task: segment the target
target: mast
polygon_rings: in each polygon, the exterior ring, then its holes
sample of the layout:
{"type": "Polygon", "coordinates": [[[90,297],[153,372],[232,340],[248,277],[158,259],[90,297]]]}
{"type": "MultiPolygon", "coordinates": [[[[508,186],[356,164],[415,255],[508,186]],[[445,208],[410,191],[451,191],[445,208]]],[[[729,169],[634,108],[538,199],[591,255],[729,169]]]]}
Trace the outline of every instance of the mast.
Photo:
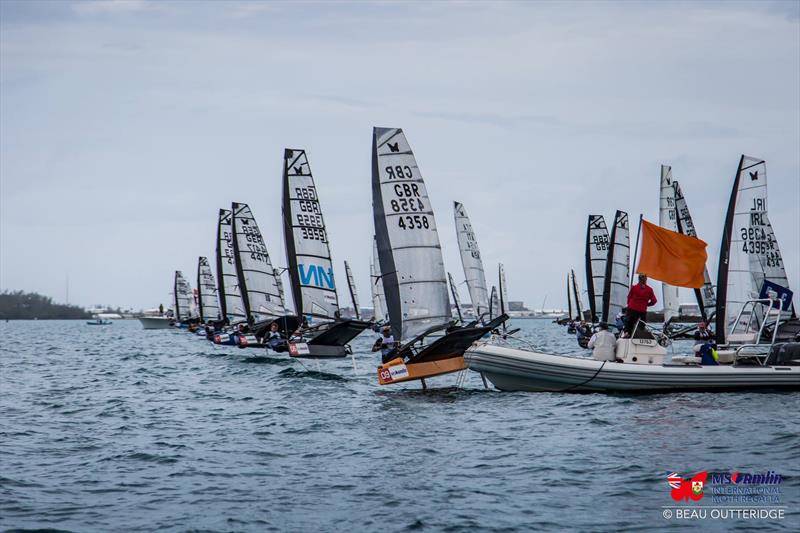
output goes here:
{"type": "Polygon", "coordinates": [[[483,263],[477,241],[468,216],[463,204],[454,201],[454,215],[457,240],[459,247],[461,260],[470,297],[477,317],[488,309],[488,294],[483,263]]]}
{"type": "Polygon", "coordinates": [[[506,279],[505,275],[504,266],[501,262],[498,266],[499,305],[500,315],[508,313],[507,305],[508,307],[508,299],[506,279]]]}
{"type": "Polygon", "coordinates": [[[627,212],[616,210],[615,221],[612,229],[606,265],[604,290],[603,295],[602,320],[608,322],[625,307],[629,288],[628,284],[630,265],[629,224],[627,212]]]}
{"type": "Polygon", "coordinates": [[[570,284],[571,273],[568,272],[566,279],[566,289],[568,304],[568,315],[571,320],[573,317],[573,311],[571,291],[571,282],[570,284]]]}
{"type": "Polygon", "coordinates": [[[285,149],[284,154],[283,183],[283,207],[284,233],[290,282],[297,315],[301,317],[310,316],[322,321],[335,320],[339,314],[339,306],[327,233],[317,191],[306,153],[303,149],[285,149]]]}
{"type": "Polygon", "coordinates": [[[353,303],[355,316],[357,320],[361,320],[360,307],[353,276],[351,269],[347,261],[344,261],[345,270],[352,302],[353,303]]]}
{"type": "Polygon", "coordinates": [[[572,279],[572,287],[576,310],[579,322],[580,321],[584,320],[584,315],[582,307],[580,292],[576,276],[574,270],[571,269],[570,272],[572,279]]]}
{"type": "Polygon", "coordinates": [[[380,267],[392,332],[395,338],[409,340],[432,328],[450,324],[451,316],[443,259],[434,216],[426,188],[412,151],[402,130],[394,128],[373,128],[372,165],[373,213],[380,267]]]}
{"type": "Polygon", "coordinates": [[[175,318],[180,322],[180,315],[179,292],[178,288],[179,282],[179,278],[181,275],[180,271],[176,270],[174,277],[174,285],[173,292],[174,298],[175,318]]]}
{"type": "Polygon", "coordinates": [[[607,255],[609,248],[609,239],[606,224],[602,215],[589,215],[587,229],[586,252],[585,251],[586,263],[587,289],[589,298],[590,318],[593,323],[598,321],[598,314],[603,308],[603,294],[607,255]]]}

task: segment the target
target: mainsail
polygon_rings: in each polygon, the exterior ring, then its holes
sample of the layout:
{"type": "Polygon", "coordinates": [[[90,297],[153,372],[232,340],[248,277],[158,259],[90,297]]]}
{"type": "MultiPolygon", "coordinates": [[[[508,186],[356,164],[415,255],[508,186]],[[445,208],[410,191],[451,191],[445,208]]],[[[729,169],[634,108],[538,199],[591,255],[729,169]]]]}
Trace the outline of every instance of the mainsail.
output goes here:
{"type": "Polygon", "coordinates": [[[456,285],[451,274],[448,271],[447,275],[451,292],[456,310],[457,312],[459,321],[463,323],[463,317],[461,309],[461,303],[460,298],[458,294],[456,285]]]}
{"type": "MultiPolygon", "coordinates": [[[[661,165],[660,198],[659,221],[659,225],[663,228],[676,232],[678,231],[678,218],[676,208],[676,192],[673,183],[672,171],[670,166],[661,165]]],[[[662,283],[664,317],[665,324],[679,315],[680,295],[678,287],[662,283]]]]}
{"type": "Polygon", "coordinates": [[[376,322],[383,322],[386,318],[386,302],[378,255],[376,238],[373,236],[373,254],[370,263],[370,274],[371,294],[373,306],[373,317],[376,322]]]}
{"type": "Polygon", "coordinates": [[[239,289],[233,240],[232,219],[232,211],[220,208],[219,214],[216,252],[217,264],[217,276],[219,299],[222,317],[228,320],[232,324],[245,321],[246,317],[245,309],[239,289]]]}
{"type": "Polygon", "coordinates": [[[344,261],[345,270],[352,302],[354,309],[354,313],[357,320],[361,320],[360,306],[353,275],[350,267],[347,261],[344,261]]]}
{"type": "Polygon", "coordinates": [[[218,302],[217,289],[214,278],[208,259],[201,256],[198,261],[198,305],[201,322],[203,322],[219,320],[221,316],[218,302]]]}
{"type": "Polygon", "coordinates": [[[497,287],[492,285],[489,302],[489,321],[501,315],[500,304],[497,287]]]}
{"type": "Polygon", "coordinates": [[[274,271],[267,249],[258,226],[248,205],[241,203],[232,203],[234,237],[233,241],[239,285],[248,322],[251,327],[260,322],[286,315],[284,304],[280,296],[274,271]]]}
{"type": "Polygon", "coordinates": [[[767,178],[765,161],[742,154],[734,182],[726,216],[720,251],[718,273],[716,331],[718,344],[725,344],[729,330],[746,301],[759,297],[760,288],[756,284],[760,275],[754,275],[754,269],[760,271],[758,256],[765,239],[761,238],[760,230],[769,223],[766,218],[767,208],[767,178]]]}
{"type": "Polygon", "coordinates": [[[412,151],[402,130],[394,128],[373,128],[372,176],[373,210],[380,267],[394,339],[410,340],[429,329],[450,324],[451,315],[442,253],[434,216],[426,188],[412,151]]]}
{"type": "MultiPolygon", "coordinates": [[[[677,215],[678,231],[683,234],[697,238],[698,236],[687,204],[680,187],[678,181],[673,181],[675,203],[677,215]]],[[[702,317],[706,318],[708,311],[713,309],[716,305],[716,297],[707,266],[704,269],[704,286],[700,289],[694,289],[700,305],[702,317]]]]}
{"type": "Polygon", "coordinates": [[[478,244],[469,219],[463,204],[454,201],[454,210],[455,224],[463,269],[475,316],[479,317],[488,310],[488,294],[483,265],[478,244]]]}
{"type": "Polygon", "coordinates": [[[284,154],[283,187],[283,213],[286,249],[292,292],[297,315],[315,318],[319,321],[328,321],[336,319],[339,314],[339,306],[333,271],[328,239],[317,191],[305,150],[285,149],[284,154]]]}
{"type": "Polygon", "coordinates": [[[280,301],[284,302],[284,307],[286,307],[285,293],[283,283],[281,278],[282,270],[276,267],[273,267],[273,271],[275,276],[276,285],[278,290],[279,298],[280,296],[280,301]]]}
{"type": "Polygon", "coordinates": [[[178,321],[187,320],[193,318],[192,308],[193,306],[193,300],[192,291],[189,283],[183,276],[182,271],[175,271],[174,290],[174,303],[175,315],[178,321]]]}
{"type": "Polygon", "coordinates": [[[606,266],[605,281],[603,296],[602,320],[611,323],[627,304],[627,297],[629,290],[630,262],[630,253],[629,222],[627,212],[616,210],[615,220],[611,235],[606,266]]]}
{"type": "Polygon", "coordinates": [[[606,264],[609,248],[609,237],[605,221],[602,215],[588,215],[586,250],[585,255],[586,263],[587,288],[591,315],[589,319],[593,322],[597,322],[603,306],[603,295],[606,264]]]}
{"type": "Polygon", "coordinates": [[[504,266],[501,262],[498,267],[499,287],[498,294],[499,292],[499,314],[506,314],[508,311],[508,298],[506,278],[505,273],[504,266]]]}

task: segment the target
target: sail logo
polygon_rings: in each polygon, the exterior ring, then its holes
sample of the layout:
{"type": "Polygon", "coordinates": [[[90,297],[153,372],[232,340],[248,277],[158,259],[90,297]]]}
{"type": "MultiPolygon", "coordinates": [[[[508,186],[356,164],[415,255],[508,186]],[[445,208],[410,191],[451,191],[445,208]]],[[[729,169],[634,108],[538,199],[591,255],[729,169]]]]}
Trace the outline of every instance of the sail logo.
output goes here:
{"type": "Polygon", "coordinates": [[[298,268],[300,280],[300,284],[304,286],[311,286],[335,290],[335,283],[332,268],[326,268],[320,265],[313,265],[298,264],[298,268]]]}

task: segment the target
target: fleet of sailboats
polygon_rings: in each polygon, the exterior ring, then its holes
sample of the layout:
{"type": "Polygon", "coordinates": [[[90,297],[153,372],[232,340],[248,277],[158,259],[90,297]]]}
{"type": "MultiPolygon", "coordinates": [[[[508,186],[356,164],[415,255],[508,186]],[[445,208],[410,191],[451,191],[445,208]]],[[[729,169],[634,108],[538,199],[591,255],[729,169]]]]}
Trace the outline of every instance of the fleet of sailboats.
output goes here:
{"type": "MultiPolygon", "coordinates": [[[[615,361],[559,356],[508,346],[517,330],[508,330],[508,288],[503,264],[498,265],[497,284],[489,286],[476,235],[463,203],[453,202],[454,222],[469,304],[462,303],[456,280],[445,268],[438,228],[425,182],[402,128],[374,128],[372,140],[372,198],[374,233],[370,263],[371,320],[364,321],[351,265],[343,261],[352,308],[351,315],[343,316],[335,279],[331,248],[318,192],[305,149],[284,149],[282,212],[287,268],[274,265],[250,205],[238,202],[218,211],[215,262],[202,255],[197,262],[197,290],[193,290],[181,271],[175,271],[170,316],[176,326],[193,329],[219,344],[264,349],[298,358],[336,358],[352,355],[350,344],[364,329],[385,330],[374,349],[382,352],[376,380],[383,385],[425,379],[471,368],[503,390],[655,390],[777,387],[800,388],[800,327],[776,235],[768,217],[766,162],[743,154],[736,173],[724,224],[715,287],[706,267],[693,292],[699,311],[698,320],[715,320],[717,368],[701,365],[693,355],[667,357],[665,340],[694,328],[674,329],[683,318],[680,287],[662,283],[663,331],[638,322],[633,332],[618,339],[615,361]],[[286,272],[293,307],[287,302],[281,277],[286,272]]],[[[610,230],[601,214],[588,215],[585,245],[586,303],[574,269],[567,270],[566,289],[568,332],[609,323],[618,327],[625,311],[639,237],[631,259],[631,227],[628,213],[617,209],[610,230]]],[[[660,166],[659,225],[672,233],[699,238],[685,197],[670,165],[660,166]]]]}

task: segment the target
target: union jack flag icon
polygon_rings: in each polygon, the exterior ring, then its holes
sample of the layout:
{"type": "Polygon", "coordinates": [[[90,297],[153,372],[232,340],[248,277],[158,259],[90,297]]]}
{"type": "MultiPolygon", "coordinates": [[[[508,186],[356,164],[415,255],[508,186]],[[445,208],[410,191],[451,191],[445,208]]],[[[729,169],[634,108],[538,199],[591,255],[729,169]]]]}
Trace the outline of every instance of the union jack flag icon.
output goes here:
{"type": "Polygon", "coordinates": [[[673,472],[672,473],[668,473],[667,478],[668,483],[670,487],[675,489],[679,489],[681,485],[682,479],[677,473],[673,472]]]}

